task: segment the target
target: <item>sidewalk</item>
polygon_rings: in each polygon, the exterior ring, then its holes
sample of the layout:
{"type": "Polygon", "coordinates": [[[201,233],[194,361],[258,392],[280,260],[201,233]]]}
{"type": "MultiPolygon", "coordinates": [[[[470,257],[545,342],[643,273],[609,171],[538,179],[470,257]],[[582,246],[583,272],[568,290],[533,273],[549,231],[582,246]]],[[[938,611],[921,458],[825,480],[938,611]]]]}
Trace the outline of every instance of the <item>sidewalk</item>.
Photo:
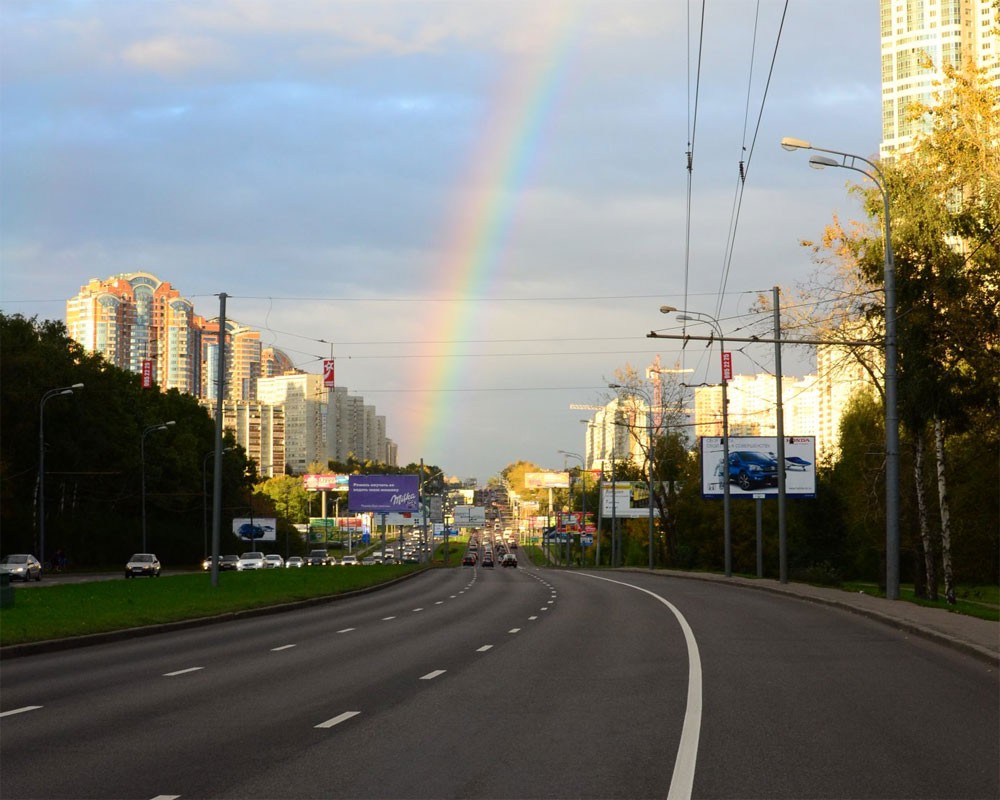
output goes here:
{"type": "MultiPolygon", "coordinates": [[[[985,661],[993,667],[1000,667],[1000,623],[954,613],[942,609],[926,607],[902,600],[892,601],[862,593],[850,593],[842,590],[797,583],[783,584],[776,580],[735,577],[727,578],[720,574],[686,572],[671,570],[653,570],[653,574],[688,579],[722,583],[793,596],[803,600],[837,607],[884,623],[919,636],[944,644],[985,661]]],[[[627,568],[628,571],[649,573],[649,569],[627,568]]]]}

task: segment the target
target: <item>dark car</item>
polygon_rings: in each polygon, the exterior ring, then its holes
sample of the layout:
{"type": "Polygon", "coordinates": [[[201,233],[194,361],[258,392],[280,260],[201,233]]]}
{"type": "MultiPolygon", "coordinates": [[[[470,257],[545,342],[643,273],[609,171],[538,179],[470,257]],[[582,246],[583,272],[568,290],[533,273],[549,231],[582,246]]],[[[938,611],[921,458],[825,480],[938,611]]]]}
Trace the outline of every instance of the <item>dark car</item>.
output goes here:
{"type": "Polygon", "coordinates": [[[776,486],[778,482],[778,465],[775,459],[764,453],[749,451],[737,451],[729,453],[729,483],[735,483],[743,490],[750,490],[756,487],[771,486],[776,486]]]}
{"type": "Polygon", "coordinates": [[[488,554],[484,558],[482,564],[483,568],[494,568],[495,565],[493,557],[488,554]]]}
{"type": "Polygon", "coordinates": [[[463,556],[462,563],[463,566],[475,566],[477,560],[475,555],[468,552],[463,556]]]}
{"type": "Polygon", "coordinates": [[[8,574],[11,580],[18,579],[27,582],[32,579],[41,581],[41,563],[31,554],[12,554],[4,557],[0,563],[0,573],[8,574]]]}
{"type": "Polygon", "coordinates": [[[305,566],[324,566],[329,564],[329,557],[327,551],[324,549],[315,549],[310,551],[305,560],[305,566]]]}
{"type": "Polygon", "coordinates": [[[125,568],[125,578],[140,576],[159,577],[161,570],[161,565],[156,555],[151,553],[135,553],[128,561],[125,568]]]}
{"type": "Polygon", "coordinates": [[[224,555],[220,557],[219,568],[220,571],[238,571],[239,556],[234,554],[229,555],[224,555]]]}

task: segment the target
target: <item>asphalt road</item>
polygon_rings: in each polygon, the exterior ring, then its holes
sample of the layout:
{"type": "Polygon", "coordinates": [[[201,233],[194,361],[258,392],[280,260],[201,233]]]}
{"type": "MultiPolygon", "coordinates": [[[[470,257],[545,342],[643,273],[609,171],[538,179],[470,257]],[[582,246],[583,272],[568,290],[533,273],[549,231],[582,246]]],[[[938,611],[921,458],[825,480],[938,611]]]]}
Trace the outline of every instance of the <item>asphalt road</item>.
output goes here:
{"type": "Polygon", "coordinates": [[[4,798],[311,798],[315,797],[428,798],[631,798],[675,796],[746,798],[995,798],[1000,796],[1000,684],[995,670],[979,661],[845,612],[735,587],[640,574],[467,568],[432,571],[382,591],[284,614],[0,662],[0,795],[4,798]]]}

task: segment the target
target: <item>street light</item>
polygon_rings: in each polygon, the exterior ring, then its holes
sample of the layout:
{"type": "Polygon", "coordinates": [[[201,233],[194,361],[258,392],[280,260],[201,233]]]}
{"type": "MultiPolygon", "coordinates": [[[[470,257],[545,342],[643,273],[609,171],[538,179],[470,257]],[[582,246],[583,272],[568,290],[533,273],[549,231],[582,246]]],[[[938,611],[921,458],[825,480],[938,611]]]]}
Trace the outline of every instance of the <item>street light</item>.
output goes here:
{"type": "Polygon", "coordinates": [[[77,383],[67,387],[54,388],[45,392],[40,400],[39,421],[39,505],[38,520],[39,542],[39,560],[41,564],[45,565],[45,511],[44,494],[45,480],[44,457],[44,408],[48,399],[57,396],[72,395],[75,389],[84,389],[84,383],[77,383]]]}
{"type": "Polygon", "coordinates": [[[147,435],[151,432],[165,430],[170,426],[174,425],[176,421],[169,421],[150,426],[143,430],[141,437],[141,470],[142,476],[141,495],[142,517],[142,552],[147,552],[146,519],[146,487],[145,464],[145,440],[147,435]]]}
{"type": "MultiPolygon", "coordinates": [[[[583,534],[586,527],[586,483],[585,478],[586,466],[584,456],[571,451],[557,450],[560,454],[580,460],[581,470],[580,477],[582,484],[581,498],[582,514],[579,533],[581,537],[580,550],[581,548],[581,564],[583,560],[583,534]]],[[[570,540],[567,538],[567,565],[570,565],[570,557],[571,547],[570,540]]]]}
{"type": "Polygon", "coordinates": [[[807,141],[786,136],[781,141],[781,147],[790,151],[805,149],[839,156],[841,160],[820,156],[812,156],[809,161],[811,167],[817,169],[828,167],[845,168],[866,175],[878,188],[883,198],[885,322],[885,413],[886,495],[886,598],[893,600],[899,599],[900,534],[899,529],[899,429],[897,391],[897,354],[895,272],[891,238],[890,201],[886,179],[880,168],[870,160],[854,154],[813,146],[807,141]],[[857,166],[857,161],[867,165],[872,171],[857,166]]]}
{"type": "MultiPolygon", "coordinates": [[[[208,546],[208,511],[207,488],[207,461],[215,455],[215,449],[205,454],[203,461],[203,503],[204,525],[204,550],[207,559],[209,557],[208,546]]],[[[222,453],[233,451],[235,447],[227,447],[222,449],[222,453]]]]}
{"type": "Polygon", "coordinates": [[[731,362],[727,365],[727,355],[725,351],[724,337],[720,323],[716,318],[704,313],[678,309],[672,306],[665,305],[660,307],[660,311],[665,314],[680,311],[676,318],[683,321],[699,321],[710,325],[719,338],[722,362],[721,369],[723,435],[723,468],[722,472],[724,516],[724,575],[731,578],[732,572],[731,504],[729,474],[729,442],[727,377],[731,371],[731,362]]]}

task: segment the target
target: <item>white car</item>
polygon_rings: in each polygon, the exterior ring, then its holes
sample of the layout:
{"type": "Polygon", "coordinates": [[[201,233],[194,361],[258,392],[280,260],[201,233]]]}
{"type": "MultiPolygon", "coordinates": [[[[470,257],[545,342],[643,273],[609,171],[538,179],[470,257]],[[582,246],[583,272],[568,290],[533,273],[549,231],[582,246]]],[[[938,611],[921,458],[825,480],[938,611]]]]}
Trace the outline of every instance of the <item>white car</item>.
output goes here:
{"type": "Polygon", "coordinates": [[[279,554],[266,554],[264,561],[264,568],[280,568],[284,567],[284,560],[279,554]]]}
{"type": "Polygon", "coordinates": [[[265,568],[265,558],[263,553],[254,551],[242,553],[236,566],[238,571],[256,570],[265,568]]]}
{"type": "Polygon", "coordinates": [[[296,556],[292,556],[287,559],[285,566],[287,568],[299,568],[303,567],[304,561],[302,557],[296,556]]]}
{"type": "Polygon", "coordinates": [[[358,560],[356,556],[352,555],[344,555],[340,562],[341,565],[358,565],[358,560]]]}

